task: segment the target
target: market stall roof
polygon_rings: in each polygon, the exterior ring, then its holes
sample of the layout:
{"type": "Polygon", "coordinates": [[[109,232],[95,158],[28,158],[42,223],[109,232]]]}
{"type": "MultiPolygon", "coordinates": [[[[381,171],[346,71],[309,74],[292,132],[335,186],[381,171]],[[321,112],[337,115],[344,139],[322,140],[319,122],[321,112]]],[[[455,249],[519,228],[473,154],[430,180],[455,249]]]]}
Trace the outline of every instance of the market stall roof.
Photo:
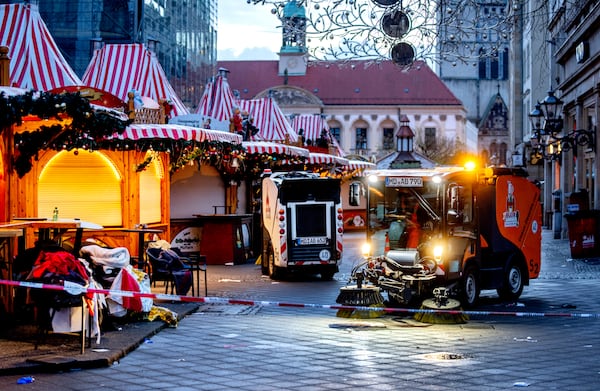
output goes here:
{"type": "Polygon", "coordinates": [[[303,114],[293,116],[291,121],[291,125],[294,131],[299,135],[301,129],[303,131],[303,135],[305,140],[316,140],[320,137],[323,130],[329,131],[329,127],[324,119],[321,115],[314,114],[303,114]]]}
{"type": "Polygon", "coordinates": [[[291,125],[275,101],[271,98],[266,98],[246,100],[237,99],[234,95],[226,79],[221,74],[216,76],[214,81],[207,84],[205,90],[198,107],[197,113],[218,121],[228,121],[233,117],[234,111],[237,107],[241,112],[248,112],[249,116],[253,118],[253,125],[259,129],[259,132],[254,136],[255,140],[274,141],[284,141],[287,139],[294,142],[298,140],[296,132],[292,129],[291,125]]]}
{"type": "Polygon", "coordinates": [[[364,170],[371,169],[373,170],[377,168],[376,164],[369,162],[358,160],[348,160],[348,163],[346,167],[350,170],[364,170]]]}
{"type": "Polygon", "coordinates": [[[343,168],[347,171],[358,171],[358,173],[355,173],[354,176],[364,176],[365,169],[366,170],[373,170],[377,168],[376,164],[369,162],[358,160],[348,160],[348,164],[343,168]]]}
{"type": "Polygon", "coordinates": [[[44,91],[59,87],[73,85],[82,85],[81,81],[62,55],[39,13],[37,5],[31,4],[2,4],[0,8],[0,45],[9,47],[10,67],[10,86],[15,87],[44,91]]]}
{"type": "Polygon", "coordinates": [[[226,79],[219,75],[214,81],[207,84],[198,106],[197,113],[215,120],[218,121],[228,121],[232,116],[235,107],[237,107],[234,95],[230,88],[226,79]]]}
{"type": "Polygon", "coordinates": [[[309,157],[310,152],[304,148],[278,143],[262,141],[249,141],[247,142],[243,142],[242,145],[246,150],[250,154],[283,154],[293,156],[305,157],[309,157]]]}
{"type": "Polygon", "coordinates": [[[181,125],[163,124],[133,124],[128,126],[123,133],[113,135],[113,138],[125,140],[126,139],[131,140],[150,139],[155,138],[162,139],[185,140],[196,141],[200,142],[207,141],[217,141],[228,142],[238,144],[242,144],[242,137],[236,134],[232,133],[186,126],[181,125]]]}
{"type": "Polygon", "coordinates": [[[273,141],[283,141],[288,140],[294,142],[298,139],[297,135],[294,131],[283,113],[275,101],[271,98],[260,98],[262,99],[240,100],[237,101],[239,107],[242,112],[247,111],[250,116],[254,118],[254,125],[260,130],[255,137],[258,139],[273,141]]]}
{"type": "Polygon", "coordinates": [[[295,115],[291,120],[291,124],[292,128],[296,134],[300,134],[300,130],[302,130],[304,140],[310,140],[314,141],[320,138],[322,131],[325,130],[330,141],[334,146],[336,151],[339,156],[345,156],[345,152],[343,151],[336,138],[330,134],[328,125],[324,118],[318,114],[302,114],[300,115],[295,115]]]}
{"type": "Polygon", "coordinates": [[[128,102],[128,92],[137,91],[140,95],[149,97],[157,101],[166,100],[172,104],[173,108],[171,116],[189,114],[189,111],[175,92],[157,58],[155,53],[149,50],[142,44],[109,44],[100,49],[95,51],[94,55],[83,76],[83,84],[107,91],[123,100],[128,102]]]}
{"type": "Polygon", "coordinates": [[[309,157],[306,163],[309,164],[334,164],[338,166],[348,166],[348,160],[341,157],[328,154],[322,153],[311,152],[309,157]]]}

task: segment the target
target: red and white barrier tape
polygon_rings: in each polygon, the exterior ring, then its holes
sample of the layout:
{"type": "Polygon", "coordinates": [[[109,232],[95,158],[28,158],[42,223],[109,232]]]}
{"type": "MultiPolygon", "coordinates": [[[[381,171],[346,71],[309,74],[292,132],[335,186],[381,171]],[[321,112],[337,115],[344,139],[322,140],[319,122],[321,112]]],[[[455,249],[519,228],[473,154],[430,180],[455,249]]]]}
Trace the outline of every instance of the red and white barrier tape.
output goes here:
{"type": "Polygon", "coordinates": [[[256,305],[299,308],[312,308],[341,310],[372,311],[390,313],[407,313],[448,314],[455,315],[462,314],[470,316],[502,316],[525,317],[543,317],[552,318],[556,317],[577,318],[600,318],[600,313],[566,313],[562,312],[554,313],[499,311],[448,310],[405,308],[396,308],[361,306],[333,305],[313,304],[247,300],[216,297],[200,297],[165,294],[145,293],[129,291],[90,288],[66,281],[64,286],[24,281],[18,281],[0,280],[0,285],[64,291],[74,295],[87,293],[111,296],[148,298],[160,300],[217,304],[244,305],[252,306],[256,305]]]}

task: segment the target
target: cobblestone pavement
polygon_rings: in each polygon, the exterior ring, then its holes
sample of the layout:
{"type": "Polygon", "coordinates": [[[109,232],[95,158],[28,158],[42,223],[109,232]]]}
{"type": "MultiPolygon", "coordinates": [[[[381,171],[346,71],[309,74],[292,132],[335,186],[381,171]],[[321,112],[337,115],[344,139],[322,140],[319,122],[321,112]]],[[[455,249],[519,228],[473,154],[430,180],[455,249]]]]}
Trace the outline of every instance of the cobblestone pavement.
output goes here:
{"type": "MultiPolygon", "coordinates": [[[[600,385],[600,264],[597,259],[571,259],[568,241],[551,239],[551,233],[544,232],[542,275],[527,287],[518,303],[508,304],[499,301],[491,291],[482,295],[481,312],[502,311],[505,315],[472,315],[466,324],[421,324],[408,316],[392,315],[374,319],[351,319],[336,317],[332,310],[321,308],[284,308],[258,302],[254,305],[202,305],[199,310],[182,319],[177,328],[167,328],[148,339],[136,349],[109,367],[61,373],[36,374],[34,382],[17,388],[33,390],[78,390],[83,389],[132,390],[399,390],[504,390],[525,387],[530,390],[596,390],[600,385]]],[[[253,300],[333,304],[340,286],[344,285],[353,262],[357,260],[358,243],[347,244],[344,269],[330,282],[308,280],[275,282],[261,276],[257,265],[219,266],[209,269],[209,296],[234,297],[253,300]]],[[[20,375],[0,376],[0,390],[13,390],[20,375]]]]}

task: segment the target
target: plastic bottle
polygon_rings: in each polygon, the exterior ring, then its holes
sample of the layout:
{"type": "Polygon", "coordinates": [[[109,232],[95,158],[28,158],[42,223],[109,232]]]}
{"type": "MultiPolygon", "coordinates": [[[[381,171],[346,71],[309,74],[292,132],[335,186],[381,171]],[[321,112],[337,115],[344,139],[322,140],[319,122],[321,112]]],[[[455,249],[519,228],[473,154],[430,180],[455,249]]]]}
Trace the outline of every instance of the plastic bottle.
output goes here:
{"type": "Polygon", "coordinates": [[[29,384],[34,382],[35,380],[33,377],[29,376],[24,376],[26,377],[22,377],[17,380],[17,384],[29,384]]]}
{"type": "Polygon", "coordinates": [[[53,221],[57,221],[58,219],[58,214],[59,212],[58,207],[55,207],[53,213],[52,221],[53,219],[53,221]]]}

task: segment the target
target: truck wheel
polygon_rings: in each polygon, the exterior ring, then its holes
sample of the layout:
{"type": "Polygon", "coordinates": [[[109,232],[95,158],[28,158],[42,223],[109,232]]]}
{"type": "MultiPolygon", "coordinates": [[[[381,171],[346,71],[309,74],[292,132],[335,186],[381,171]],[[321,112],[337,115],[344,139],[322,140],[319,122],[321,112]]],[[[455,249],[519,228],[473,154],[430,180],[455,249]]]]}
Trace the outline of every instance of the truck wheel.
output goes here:
{"type": "Polygon", "coordinates": [[[463,272],[462,283],[462,288],[461,301],[464,307],[471,308],[475,306],[479,298],[480,290],[478,274],[476,268],[472,266],[468,266],[463,272]]]}
{"type": "Polygon", "coordinates": [[[327,269],[329,270],[324,270],[320,272],[321,278],[324,281],[330,281],[332,280],[335,273],[335,271],[331,270],[327,269]]]}
{"type": "Polygon", "coordinates": [[[514,301],[518,299],[522,293],[524,286],[524,282],[523,271],[521,267],[515,262],[511,261],[504,277],[503,286],[497,289],[498,294],[502,300],[507,301],[514,301]]]}
{"type": "Polygon", "coordinates": [[[275,280],[281,278],[281,269],[277,266],[275,264],[275,258],[273,249],[270,246],[267,253],[268,255],[268,273],[270,278],[275,280]]]}

